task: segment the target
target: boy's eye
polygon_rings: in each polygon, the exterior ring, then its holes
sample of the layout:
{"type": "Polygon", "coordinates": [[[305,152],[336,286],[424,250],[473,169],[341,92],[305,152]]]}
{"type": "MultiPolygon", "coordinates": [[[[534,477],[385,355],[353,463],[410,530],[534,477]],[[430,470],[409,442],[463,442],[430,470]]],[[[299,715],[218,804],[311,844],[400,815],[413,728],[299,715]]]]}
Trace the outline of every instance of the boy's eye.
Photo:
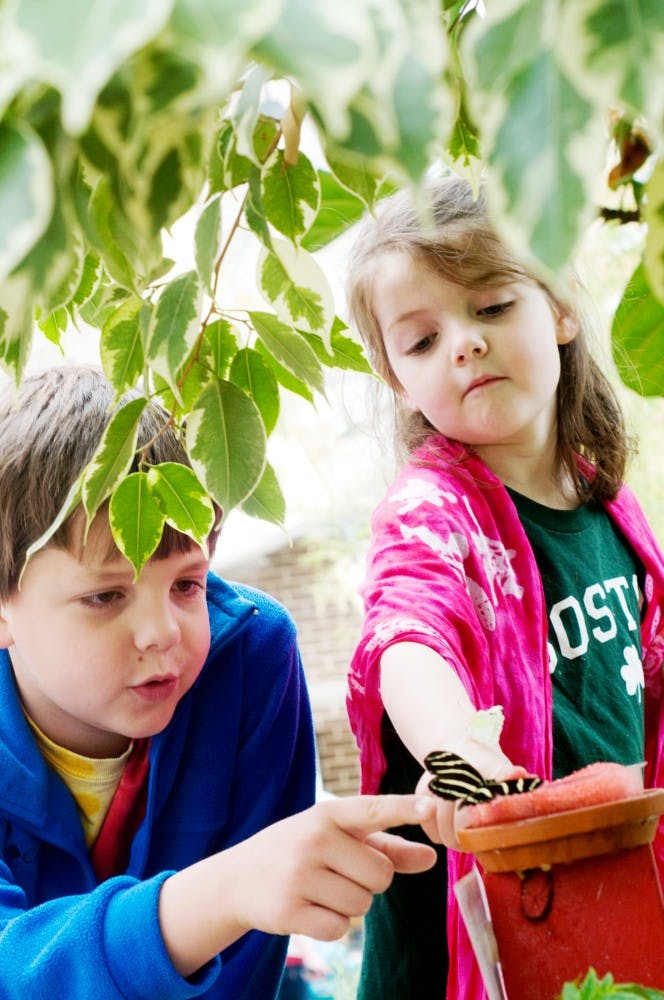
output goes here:
{"type": "Polygon", "coordinates": [[[176,582],[174,588],[178,593],[187,596],[191,595],[192,596],[201,591],[205,592],[205,583],[199,580],[193,579],[184,579],[176,582]]]}
{"type": "Polygon", "coordinates": [[[509,309],[513,306],[514,302],[510,300],[508,301],[500,302],[492,304],[484,308],[478,310],[478,316],[485,316],[490,317],[499,316],[509,311],[509,309]]]}
{"type": "Polygon", "coordinates": [[[83,604],[93,607],[108,607],[118,602],[123,596],[120,591],[104,591],[87,595],[81,599],[83,604]]]}

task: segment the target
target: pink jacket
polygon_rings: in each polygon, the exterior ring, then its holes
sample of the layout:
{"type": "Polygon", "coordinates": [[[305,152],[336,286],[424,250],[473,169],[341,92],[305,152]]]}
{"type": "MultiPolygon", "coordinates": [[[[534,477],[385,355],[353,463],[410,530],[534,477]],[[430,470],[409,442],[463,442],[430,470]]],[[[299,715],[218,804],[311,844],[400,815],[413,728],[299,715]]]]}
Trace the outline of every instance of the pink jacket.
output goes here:
{"type": "MultiPolygon", "coordinates": [[[[468,454],[462,447],[436,435],[414,454],[375,511],[372,520],[372,538],[362,592],[366,613],[362,637],[349,672],[348,713],[360,750],[363,792],[376,793],[386,766],[380,743],[381,705],[378,665],[383,651],[394,642],[412,640],[430,646],[455,668],[477,709],[501,704],[506,716],[500,745],[512,761],[543,777],[551,778],[552,744],[552,695],[547,652],[547,619],[540,573],[516,510],[504,486],[478,457],[468,454]]],[[[664,733],[662,705],[664,646],[664,558],[635,496],[625,487],[606,508],[644,565],[646,609],[642,629],[645,681],[647,786],[664,786],[664,733]]],[[[448,932],[450,955],[448,1000],[483,1000],[485,993],[452,890],[454,883],[472,868],[472,856],[449,851],[448,932]]],[[[661,823],[655,845],[660,872],[664,873],[664,832],[661,823]]]]}

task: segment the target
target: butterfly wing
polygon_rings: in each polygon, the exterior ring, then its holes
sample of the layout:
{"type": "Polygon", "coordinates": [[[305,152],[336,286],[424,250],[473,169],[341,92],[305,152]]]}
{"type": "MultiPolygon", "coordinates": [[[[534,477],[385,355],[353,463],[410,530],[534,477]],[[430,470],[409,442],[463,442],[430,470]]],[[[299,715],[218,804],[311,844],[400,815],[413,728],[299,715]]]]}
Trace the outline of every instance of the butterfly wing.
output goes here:
{"type": "Polygon", "coordinates": [[[424,761],[425,766],[434,776],[429,783],[429,788],[437,795],[447,800],[459,800],[473,802],[484,800],[492,797],[480,772],[462,758],[449,751],[435,751],[427,755],[424,761]]]}
{"type": "Polygon", "coordinates": [[[533,790],[543,783],[538,776],[529,776],[501,781],[487,781],[476,768],[464,759],[449,751],[432,751],[424,760],[425,767],[434,775],[428,786],[433,793],[447,800],[454,801],[459,800],[462,806],[470,805],[489,800],[498,795],[506,795],[517,794],[533,790]]]}

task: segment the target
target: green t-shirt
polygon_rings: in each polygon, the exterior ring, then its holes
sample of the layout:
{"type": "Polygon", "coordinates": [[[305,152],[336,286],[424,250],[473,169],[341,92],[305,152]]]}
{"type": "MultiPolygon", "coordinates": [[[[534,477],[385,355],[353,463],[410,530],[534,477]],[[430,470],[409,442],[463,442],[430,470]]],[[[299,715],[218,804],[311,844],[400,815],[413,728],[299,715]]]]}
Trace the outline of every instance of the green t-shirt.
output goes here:
{"type": "Polygon", "coordinates": [[[644,680],[641,652],[639,574],[643,572],[636,557],[603,508],[594,501],[570,511],[549,508],[509,490],[541,571],[548,618],[548,649],[553,691],[554,778],[599,760],[631,764],[644,760],[644,680]]]}

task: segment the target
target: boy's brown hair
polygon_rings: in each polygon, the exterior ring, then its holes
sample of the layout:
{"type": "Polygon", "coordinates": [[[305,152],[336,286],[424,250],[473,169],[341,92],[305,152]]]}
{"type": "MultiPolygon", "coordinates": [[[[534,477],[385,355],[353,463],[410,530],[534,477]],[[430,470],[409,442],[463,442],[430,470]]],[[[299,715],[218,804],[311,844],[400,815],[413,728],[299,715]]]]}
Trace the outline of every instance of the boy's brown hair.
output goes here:
{"type": "Polygon", "coordinates": [[[559,467],[569,474],[582,501],[594,496],[601,500],[613,499],[623,481],[629,447],[622,412],[614,391],[588,350],[589,321],[578,305],[564,299],[532,274],[502,243],[491,224],[483,191],[476,198],[468,182],[451,174],[427,183],[421,209],[408,192],[399,192],[380,203],[376,214],[364,222],[351,254],[348,270],[347,296],[351,320],[360,333],[375,370],[394,392],[397,445],[406,455],[436,431],[423,415],[407,407],[387,357],[373,308],[373,283],[383,255],[394,251],[409,254],[446,280],[468,288],[521,280],[536,281],[548,296],[554,315],[573,318],[579,330],[574,340],[559,346],[561,373],[557,391],[558,447],[559,467]],[[580,454],[596,468],[592,483],[579,471],[577,459],[580,454]]]}
{"type": "MultiPolygon", "coordinates": [[[[100,368],[85,365],[63,366],[54,367],[24,379],[18,389],[9,384],[0,395],[0,598],[7,599],[17,588],[28,549],[50,527],[66,500],[72,486],[93,455],[114,411],[114,390],[100,368]]],[[[138,449],[146,447],[145,461],[152,466],[162,462],[175,462],[190,466],[189,457],[177,433],[168,422],[168,413],[151,400],[142,412],[138,434],[138,449]]],[[[174,552],[188,551],[194,542],[167,525],[153,558],[163,558],[174,552]]],[[[72,527],[81,521],[78,507],[49,540],[49,545],[71,550],[81,536],[72,527]]],[[[122,398],[123,403],[140,394],[132,390],[122,398]]],[[[139,464],[136,457],[132,470],[139,464]]]]}

